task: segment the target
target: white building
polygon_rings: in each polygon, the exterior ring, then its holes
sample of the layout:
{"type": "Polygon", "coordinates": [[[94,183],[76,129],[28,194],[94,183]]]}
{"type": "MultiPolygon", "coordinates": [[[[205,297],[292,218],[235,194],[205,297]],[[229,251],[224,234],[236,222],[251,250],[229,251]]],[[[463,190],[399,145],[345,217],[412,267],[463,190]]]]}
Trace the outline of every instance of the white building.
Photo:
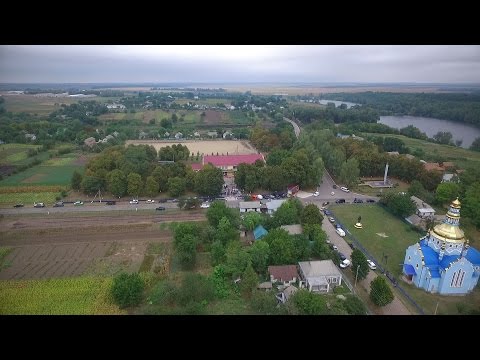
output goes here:
{"type": "Polygon", "coordinates": [[[331,260],[324,260],[320,261],[311,261],[299,262],[300,270],[300,275],[307,289],[311,292],[318,292],[327,293],[337,286],[341,285],[342,279],[342,274],[338,268],[334,264],[331,260]]]}

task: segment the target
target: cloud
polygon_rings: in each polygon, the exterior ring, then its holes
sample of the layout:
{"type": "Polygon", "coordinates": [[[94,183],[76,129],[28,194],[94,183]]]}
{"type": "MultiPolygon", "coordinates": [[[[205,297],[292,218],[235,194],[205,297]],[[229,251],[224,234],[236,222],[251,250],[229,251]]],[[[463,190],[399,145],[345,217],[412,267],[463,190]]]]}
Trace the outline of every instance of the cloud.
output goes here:
{"type": "Polygon", "coordinates": [[[480,83],[480,46],[432,46],[414,45],[375,46],[341,45],[337,46],[275,45],[270,46],[252,45],[212,45],[204,46],[168,45],[164,46],[148,45],[121,45],[93,46],[79,45],[33,46],[24,45],[20,46],[0,46],[0,82],[205,82],[378,82],[480,83]]]}

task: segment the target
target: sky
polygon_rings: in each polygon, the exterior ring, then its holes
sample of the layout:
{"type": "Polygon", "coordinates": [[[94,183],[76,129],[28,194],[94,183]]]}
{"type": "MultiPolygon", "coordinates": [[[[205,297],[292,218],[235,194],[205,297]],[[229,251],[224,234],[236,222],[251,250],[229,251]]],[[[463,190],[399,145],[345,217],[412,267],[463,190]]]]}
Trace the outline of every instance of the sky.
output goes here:
{"type": "Polygon", "coordinates": [[[397,82],[420,83],[480,83],[480,46],[451,45],[373,45],[271,45],[101,45],[0,45],[0,83],[145,83],[191,82],[196,83],[244,83],[255,82],[278,83],[333,83],[337,82],[352,83],[388,83],[397,82]]]}

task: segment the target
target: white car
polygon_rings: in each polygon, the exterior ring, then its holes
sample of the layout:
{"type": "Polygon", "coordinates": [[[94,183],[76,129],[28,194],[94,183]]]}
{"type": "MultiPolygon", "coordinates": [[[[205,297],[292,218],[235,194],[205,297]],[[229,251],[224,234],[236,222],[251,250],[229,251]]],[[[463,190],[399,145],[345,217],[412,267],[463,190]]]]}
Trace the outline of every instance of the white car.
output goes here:
{"type": "Polygon", "coordinates": [[[155,200],[151,199],[149,199],[145,201],[147,202],[145,203],[155,203],[155,200]]]}
{"type": "Polygon", "coordinates": [[[338,228],[337,227],[336,232],[339,236],[344,237],[346,235],[344,230],[340,228],[338,228]]]}
{"type": "Polygon", "coordinates": [[[348,193],[349,192],[351,191],[346,187],[340,187],[340,191],[341,190],[348,193]]]}
{"type": "Polygon", "coordinates": [[[210,206],[210,204],[206,203],[202,203],[200,207],[203,208],[209,208],[210,206]]]}
{"type": "Polygon", "coordinates": [[[367,259],[367,261],[368,265],[371,270],[376,270],[376,264],[372,261],[369,259],[367,259]]]}
{"type": "Polygon", "coordinates": [[[318,195],[319,197],[319,192],[317,191],[313,193],[313,196],[317,197],[318,195]]]}
{"type": "Polygon", "coordinates": [[[128,202],[131,204],[137,204],[140,202],[136,199],[134,199],[128,202]]]}
{"type": "Polygon", "coordinates": [[[350,266],[351,262],[349,259],[347,259],[343,260],[340,264],[341,269],[342,268],[346,268],[346,267],[350,266]]]}
{"type": "Polygon", "coordinates": [[[332,248],[333,250],[338,251],[338,247],[335,245],[333,245],[332,248]]]}
{"type": "Polygon", "coordinates": [[[336,195],[335,194],[332,190],[331,195],[332,196],[336,195]]]}

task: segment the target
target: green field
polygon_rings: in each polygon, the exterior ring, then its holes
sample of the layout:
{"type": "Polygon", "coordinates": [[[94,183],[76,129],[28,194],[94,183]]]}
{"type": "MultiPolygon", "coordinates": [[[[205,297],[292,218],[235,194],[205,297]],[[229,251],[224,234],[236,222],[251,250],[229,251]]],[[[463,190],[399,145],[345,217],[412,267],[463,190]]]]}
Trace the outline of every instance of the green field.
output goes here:
{"type": "Polygon", "coordinates": [[[0,193],[0,205],[7,204],[14,204],[21,203],[27,206],[36,202],[43,202],[47,204],[54,203],[56,200],[56,198],[59,194],[59,192],[27,192],[23,193],[0,193]]]}
{"type": "Polygon", "coordinates": [[[38,145],[18,144],[0,144],[0,164],[9,165],[19,165],[23,162],[28,158],[27,151],[29,149],[37,149],[42,147],[38,145]]]}
{"type": "Polygon", "coordinates": [[[438,144],[429,142],[422,140],[409,138],[402,135],[381,134],[369,133],[362,133],[365,135],[388,137],[393,137],[402,140],[411,151],[412,152],[416,149],[422,150],[428,156],[440,156],[445,161],[452,161],[458,166],[463,169],[470,167],[476,167],[480,166],[480,152],[477,152],[458,147],[438,144]]]}
{"type": "MultiPolygon", "coordinates": [[[[416,232],[407,224],[389,213],[378,205],[362,204],[355,205],[335,205],[330,208],[338,219],[379,263],[398,278],[401,276],[405,253],[407,247],[417,242],[422,235],[416,232]],[[358,216],[362,216],[363,229],[357,229],[353,226],[357,221],[358,216]],[[384,234],[389,237],[383,237],[376,234],[384,234]]],[[[401,285],[409,294],[424,310],[428,314],[434,314],[438,302],[437,314],[458,314],[461,308],[471,309],[475,308],[480,310],[480,291],[479,287],[469,295],[462,297],[433,295],[401,281],[401,285]]]]}
{"type": "Polygon", "coordinates": [[[83,168],[82,166],[74,166],[70,165],[66,166],[53,166],[37,165],[22,172],[8,177],[0,181],[0,186],[29,185],[69,185],[71,180],[72,175],[75,170],[82,172],[83,168]]]}
{"type": "Polygon", "coordinates": [[[0,314],[58,315],[86,315],[109,314],[125,314],[111,300],[109,291],[112,283],[112,278],[88,277],[41,280],[16,280],[0,281],[0,314]]]}
{"type": "Polygon", "coordinates": [[[69,105],[81,101],[89,101],[94,100],[100,103],[104,103],[108,101],[114,101],[120,98],[108,97],[81,98],[59,97],[58,98],[52,97],[36,97],[32,95],[9,95],[4,97],[6,110],[12,112],[23,112],[41,115],[47,115],[56,110],[61,109],[61,104],[65,104],[69,105]]]}

